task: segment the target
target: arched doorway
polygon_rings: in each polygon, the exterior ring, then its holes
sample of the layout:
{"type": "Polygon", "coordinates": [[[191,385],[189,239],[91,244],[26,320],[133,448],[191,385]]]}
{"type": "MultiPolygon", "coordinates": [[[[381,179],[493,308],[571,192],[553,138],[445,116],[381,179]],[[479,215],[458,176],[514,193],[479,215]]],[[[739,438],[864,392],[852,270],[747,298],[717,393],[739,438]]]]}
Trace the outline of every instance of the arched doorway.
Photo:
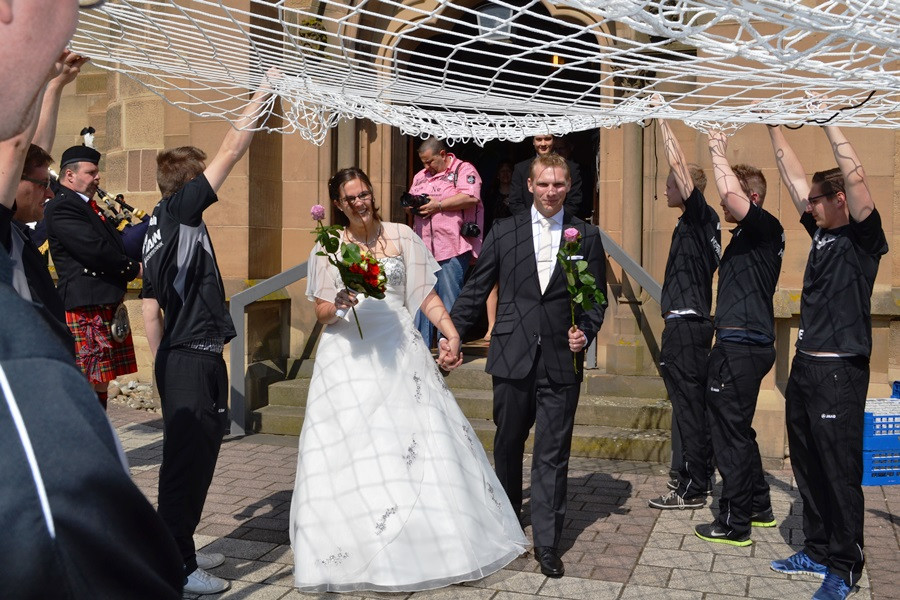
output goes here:
{"type": "MultiPolygon", "coordinates": [[[[556,91],[553,100],[577,103],[579,98],[598,93],[602,65],[596,60],[598,37],[580,24],[568,24],[563,19],[576,19],[570,14],[556,14],[556,19],[549,22],[550,10],[542,4],[535,4],[515,16],[513,26],[528,32],[533,44],[532,48],[493,43],[477,38],[476,15],[469,13],[456,14],[453,28],[443,31],[412,48],[395,48],[395,59],[403,63],[408,71],[420,71],[432,84],[438,75],[457,86],[464,86],[468,83],[481,85],[489,79],[496,90],[514,90],[517,94],[532,93],[536,103],[541,101],[541,90],[550,83],[556,91]],[[561,39],[568,39],[567,54],[569,60],[577,60],[577,69],[569,68],[552,52],[552,42],[561,39]]],[[[451,152],[475,165],[483,179],[483,199],[487,202],[500,164],[505,161],[515,163],[533,156],[534,151],[530,135],[539,132],[521,132],[525,139],[518,142],[494,140],[480,146],[472,142],[452,144],[451,152]]],[[[579,164],[583,180],[581,216],[587,218],[596,213],[597,158],[599,146],[598,131],[571,132],[564,137],[570,150],[569,158],[579,164]]],[[[419,139],[411,136],[407,140],[407,182],[422,167],[416,152],[419,139]]],[[[427,97],[420,102],[427,106],[427,97]]]]}

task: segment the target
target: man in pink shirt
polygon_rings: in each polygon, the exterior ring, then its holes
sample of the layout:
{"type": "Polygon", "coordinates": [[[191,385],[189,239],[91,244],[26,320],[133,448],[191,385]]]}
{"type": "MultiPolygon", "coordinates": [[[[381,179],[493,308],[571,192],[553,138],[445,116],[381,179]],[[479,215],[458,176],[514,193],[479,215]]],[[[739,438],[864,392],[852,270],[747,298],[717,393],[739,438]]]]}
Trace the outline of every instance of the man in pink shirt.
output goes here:
{"type": "MultiPolygon", "coordinates": [[[[484,217],[484,208],[480,200],[481,178],[473,165],[448,152],[443,142],[430,136],[417,149],[424,168],[415,175],[409,194],[420,198],[405,202],[407,211],[415,216],[414,229],[423,240],[442,268],[437,274],[436,291],[447,309],[451,308],[460,292],[467,267],[478,255],[481,249],[484,217]],[[477,232],[471,227],[469,223],[477,223],[477,232]]],[[[417,313],[416,325],[428,346],[432,346],[432,325],[421,313],[417,313]]]]}

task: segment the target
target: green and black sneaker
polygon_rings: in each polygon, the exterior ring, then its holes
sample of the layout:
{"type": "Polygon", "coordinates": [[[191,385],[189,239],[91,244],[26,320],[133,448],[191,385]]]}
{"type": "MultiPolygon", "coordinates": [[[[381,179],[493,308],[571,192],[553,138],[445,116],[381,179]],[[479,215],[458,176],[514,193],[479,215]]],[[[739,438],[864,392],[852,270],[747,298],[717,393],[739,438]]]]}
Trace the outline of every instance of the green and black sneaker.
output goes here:
{"type": "Polygon", "coordinates": [[[709,542],[722,543],[742,547],[751,545],[753,543],[748,532],[743,534],[735,534],[733,530],[724,528],[716,522],[709,524],[702,524],[695,527],[695,533],[699,538],[709,542]]]}
{"type": "Polygon", "coordinates": [[[755,512],[751,515],[750,519],[752,527],[758,527],[767,528],[774,527],[778,524],[771,508],[764,511],[755,512]]]}

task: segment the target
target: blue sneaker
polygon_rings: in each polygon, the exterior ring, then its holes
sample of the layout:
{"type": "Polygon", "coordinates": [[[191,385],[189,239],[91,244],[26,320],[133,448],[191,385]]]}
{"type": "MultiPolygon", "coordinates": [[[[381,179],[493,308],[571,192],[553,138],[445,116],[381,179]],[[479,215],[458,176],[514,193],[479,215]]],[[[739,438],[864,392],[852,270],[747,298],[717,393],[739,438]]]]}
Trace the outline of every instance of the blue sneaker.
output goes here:
{"type": "Polygon", "coordinates": [[[770,564],[771,570],[784,574],[809,576],[824,579],[828,571],[826,566],[816,562],[809,557],[804,551],[801,551],[785,559],[773,561],[770,564]]]}
{"type": "Polygon", "coordinates": [[[842,578],[834,574],[828,573],[825,578],[823,583],[819,589],[812,597],[813,600],[845,600],[848,596],[856,591],[856,587],[851,587],[846,584],[842,578]]]}

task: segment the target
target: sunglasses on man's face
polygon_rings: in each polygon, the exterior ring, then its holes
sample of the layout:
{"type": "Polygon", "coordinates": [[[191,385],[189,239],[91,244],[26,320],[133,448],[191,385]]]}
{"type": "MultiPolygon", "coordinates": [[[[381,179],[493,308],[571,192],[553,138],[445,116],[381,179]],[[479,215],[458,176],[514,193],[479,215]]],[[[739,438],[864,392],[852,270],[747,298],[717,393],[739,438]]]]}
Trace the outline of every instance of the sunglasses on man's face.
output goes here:
{"type": "Polygon", "coordinates": [[[827,194],[822,194],[814,196],[810,196],[810,197],[806,199],[809,204],[814,204],[825,198],[827,198],[833,195],[834,194],[830,194],[826,193],[827,194]]]}
{"type": "Polygon", "coordinates": [[[51,188],[51,180],[49,179],[43,180],[24,177],[22,179],[44,188],[51,188]]]}

